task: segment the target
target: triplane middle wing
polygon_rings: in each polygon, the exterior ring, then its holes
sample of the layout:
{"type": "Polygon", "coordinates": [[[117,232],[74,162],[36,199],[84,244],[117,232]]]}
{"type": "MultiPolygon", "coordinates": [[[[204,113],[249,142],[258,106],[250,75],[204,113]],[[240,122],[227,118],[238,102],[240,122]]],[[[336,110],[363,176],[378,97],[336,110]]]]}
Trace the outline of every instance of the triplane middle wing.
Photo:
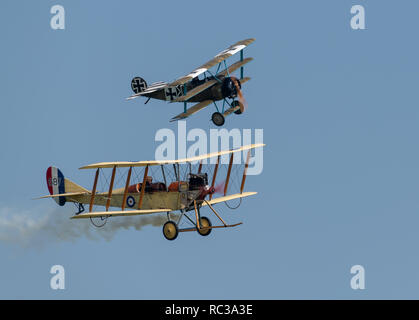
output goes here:
{"type": "Polygon", "coordinates": [[[169,240],[174,240],[180,232],[195,231],[204,236],[208,235],[213,228],[223,228],[236,226],[242,223],[229,225],[225,222],[214,208],[215,204],[239,200],[256,194],[256,192],[244,192],[244,188],[250,156],[253,149],[263,147],[263,144],[252,144],[235,149],[216,152],[178,160],[148,161],[104,162],[87,165],[79,169],[95,169],[95,173],[92,190],[88,190],[65,178],[59,169],[50,166],[47,171],[47,183],[50,193],[49,197],[54,199],[59,205],[63,205],[67,202],[74,202],[79,210],[71,219],[90,219],[95,226],[100,227],[104,225],[109,217],[142,215],[146,214],[167,213],[167,220],[163,227],[163,234],[169,240]],[[214,227],[208,217],[201,217],[200,209],[207,205],[222,224],[214,227]],[[246,153],[245,162],[237,161],[233,164],[240,157],[246,153]],[[94,211],[95,206],[103,206],[104,210],[94,211]],[[217,184],[217,177],[222,177],[223,182],[217,184]],[[190,223],[190,226],[182,227],[181,223],[190,223]],[[106,176],[107,169],[111,169],[110,176],[106,176]],[[88,212],[85,213],[84,205],[88,205],[88,212]],[[195,214],[191,218],[188,214],[190,211],[195,214]],[[212,197],[221,192],[221,197],[212,197]],[[176,211],[181,213],[176,215],[170,214],[176,211]],[[109,210],[116,207],[118,210],[109,210]]]}

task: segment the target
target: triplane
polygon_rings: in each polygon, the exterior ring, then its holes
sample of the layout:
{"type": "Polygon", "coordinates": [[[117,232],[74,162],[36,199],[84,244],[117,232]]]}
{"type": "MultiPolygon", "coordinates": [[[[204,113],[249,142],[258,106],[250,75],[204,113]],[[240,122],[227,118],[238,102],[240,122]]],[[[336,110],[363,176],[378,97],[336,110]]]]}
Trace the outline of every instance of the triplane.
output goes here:
{"type": "Polygon", "coordinates": [[[74,202],[79,210],[71,219],[82,219],[89,218],[96,227],[103,227],[109,217],[141,215],[159,213],[167,213],[167,221],[163,227],[163,233],[167,240],[175,240],[179,232],[197,231],[202,236],[210,235],[212,229],[234,227],[242,223],[227,224],[213,206],[224,201],[229,208],[234,209],[241,205],[242,198],[254,195],[257,192],[243,192],[252,149],[265,146],[262,144],[253,144],[230,150],[223,151],[177,160],[125,162],[106,162],[93,164],[81,167],[80,169],[96,169],[92,190],[90,191],[65,178],[61,171],[54,167],[49,167],[46,174],[47,184],[50,194],[40,198],[53,198],[61,207],[67,202],[74,202]],[[208,217],[201,216],[201,209],[206,205],[221,223],[217,225],[213,225],[208,217]],[[246,159],[244,163],[234,164],[235,155],[241,157],[241,152],[246,159]],[[105,189],[104,193],[99,191],[99,180],[104,180],[105,189]],[[106,210],[97,212],[93,211],[94,206],[104,206],[106,210]],[[110,179],[103,177],[105,169],[111,169],[110,179]],[[227,203],[236,199],[240,201],[237,206],[233,207],[227,203]],[[220,183],[215,182],[222,173],[224,181],[220,183]],[[180,227],[181,222],[190,223],[188,227],[180,227]],[[173,218],[170,214],[176,211],[181,212],[173,218]],[[89,212],[85,213],[84,205],[89,205],[89,212]],[[117,211],[109,211],[111,207],[121,209],[117,211]],[[221,197],[212,197],[217,193],[222,193],[221,197]],[[122,184],[120,188],[115,187],[117,183],[122,184]],[[238,192],[230,194],[233,189],[238,192]],[[193,213],[190,217],[189,211],[193,213]]]}
{"type": "Polygon", "coordinates": [[[184,119],[201,110],[213,103],[216,109],[211,119],[215,125],[222,126],[225,122],[225,117],[233,113],[240,114],[244,112],[247,104],[241,91],[241,85],[249,80],[249,77],[244,77],[244,65],[254,59],[252,58],[244,58],[243,51],[245,47],[252,43],[255,39],[254,38],[243,40],[238,42],[218,54],[212,59],[188,74],[170,83],[164,82],[156,82],[148,86],[145,80],[140,77],[133,78],[131,82],[131,87],[135,94],[126,99],[129,100],[142,96],[147,97],[146,104],[151,98],[173,102],[184,102],[184,111],[170,120],[173,121],[184,119]],[[240,53],[240,60],[227,67],[226,59],[237,53],[240,53]],[[240,78],[231,76],[232,72],[240,68],[240,78]],[[217,105],[216,101],[224,100],[221,108],[217,105]],[[199,102],[188,109],[187,104],[193,102],[199,102]],[[213,72],[209,70],[217,65],[217,69],[213,72]],[[203,79],[199,78],[203,73],[203,79]]]}

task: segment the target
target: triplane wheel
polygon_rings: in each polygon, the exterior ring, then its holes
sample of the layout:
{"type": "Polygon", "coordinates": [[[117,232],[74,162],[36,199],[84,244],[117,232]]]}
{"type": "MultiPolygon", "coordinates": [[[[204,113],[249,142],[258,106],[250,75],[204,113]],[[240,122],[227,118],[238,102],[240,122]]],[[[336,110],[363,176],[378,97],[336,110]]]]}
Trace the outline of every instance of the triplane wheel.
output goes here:
{"type": "MultiPolygon", "coordinates": [[[[202,228],[211,227],[212,225],[210,220],[206,217],[201,217],[200,222],[200,227],[202,228]]],[[[198,233],[203,236],[207,236],[211,233],[212,229],[203,229],[205,230],[199,229],[197,228],[198,233]]]]}
{"type": "Polygon", "coordinates": [[[164,224],[163,228],[163,232],[164,236],[167,240],[174,240],[177,238],[178,234],[178,228],[176,224],[172,221],[168,221],[164,224]]]}
{"type": "Polygon", "coordinates": [[[224,125],[225,121],[224,115],[219,112],[216,112],[212,114],[212,121],[216,126],[220,126],[224,125]]]}

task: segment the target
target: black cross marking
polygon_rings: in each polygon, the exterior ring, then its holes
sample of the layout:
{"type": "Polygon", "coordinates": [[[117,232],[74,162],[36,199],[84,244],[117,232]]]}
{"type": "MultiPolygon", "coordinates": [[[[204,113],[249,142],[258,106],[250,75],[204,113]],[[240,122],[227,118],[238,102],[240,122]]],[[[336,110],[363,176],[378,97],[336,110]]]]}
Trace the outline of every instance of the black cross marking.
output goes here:
{"type": "Polygon", "coordinates": [[[145,85],[144,81],[140,81],[140,79],[134,79],[133,82],[132,86],[135,93],[137,93],[141,92],[145,89],[145,85]]]}
{"type": "Polygon", "coordinates": [[[174,88],[170,87],[166,90],[165,95],[166,93],[166,97],[169,97],[170,95],[170,100],[174,100],[174,96],[176,99],[177,95],[175,91],[173,91],[173,89],[174,88]]]}

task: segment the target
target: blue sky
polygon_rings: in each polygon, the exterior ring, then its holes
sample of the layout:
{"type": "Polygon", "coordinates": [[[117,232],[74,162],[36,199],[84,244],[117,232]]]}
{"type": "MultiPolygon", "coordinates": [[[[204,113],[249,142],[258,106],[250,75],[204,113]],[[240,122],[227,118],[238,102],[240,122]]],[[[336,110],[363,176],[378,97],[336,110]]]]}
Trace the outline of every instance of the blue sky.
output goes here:
{"type": "MultiPolygon", "coordinates": [[[[418,47],[416,39],[418,3],[413,1],[228,1],[179,1],[175,4],[167,1],[19,1],[0,2],[1,62],[1,153],[0,214],[2,230],[41,221],[43,216],[58,217],[77,233],[79,229],[95,238],[72,236],[70,241],[63,241],[52,230],[37,229],[27,236],[32,242],[25,245],[0,233],[0,298],[53,298],[219,299],[342,298],[417,298],[419,259],[417,252],[419,217],[419,152],[417,146],[419,112],[417,107],[418,47]],[[227,220],[245,224],[232,230],[216,230],[208,238],[188,233],[171,242],[164,239],[160,227],[120,230],[108,241],[80,221],[66,220],[73,214],[73,206],[58,208],[52,200],[31,200],[48,192],[45,183],[45,169],[52,164],[58,166],[66,176],[89,189],[93,179],[92,173],[78,170],[82,165],[98,161],[152,159],[158,143],[153,140],[159,128],[177,129],[176,124],[167,121],[182,110],[182,106],[152,100],[145,106],[142,100],[126,102],[132,77],[141,76],[149,82],[173,80],[191,71],[236,41],[250,37],[257,39],[244,53],[255,58],[244,71],[253,79],[243,87],[249,107],[245,115],[228,117],[226,128],[260,128],[264,130],[264,170],[262,175],[248,178],[247,190],[258,190],[257,197],[247,200],[240,210],[231,212],[220,206],[227,220]],[[51,291],[49,269],[56,264],[64,265],[66,272],[66,290],[51,291]],[[350,28],[350,8],[356,4],[364,4],[367,30],[355,31],[350,28]],[[362,264],[366,271],[366,289],[354,291],[350,286],[350,267],[362,264]],[[50,8],[56,4],[62,4],[66,11],[66,30],[52,30],[50,8]]],[[[188,128],[214,128],[209,121],[212,110],[204,110],[187,121],[188,128]]]]}

